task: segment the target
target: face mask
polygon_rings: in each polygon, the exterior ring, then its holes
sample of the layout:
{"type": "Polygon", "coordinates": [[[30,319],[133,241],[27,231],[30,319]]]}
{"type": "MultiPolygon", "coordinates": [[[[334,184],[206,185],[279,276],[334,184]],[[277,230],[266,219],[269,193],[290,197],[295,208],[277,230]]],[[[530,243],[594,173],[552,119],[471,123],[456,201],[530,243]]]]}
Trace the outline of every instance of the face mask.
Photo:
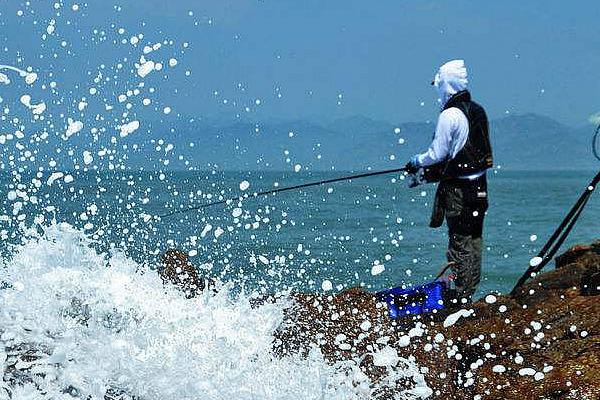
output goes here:
{"type": "Polygon", "coordinates": [[[442,88],[441,80],[439,72],[437,72],[431,84],[435,88],[438,95],[438,99],[437,100],[438,104],[443,105],[445,101],[444,99],[445,95],[445,94],[442,88]]]}

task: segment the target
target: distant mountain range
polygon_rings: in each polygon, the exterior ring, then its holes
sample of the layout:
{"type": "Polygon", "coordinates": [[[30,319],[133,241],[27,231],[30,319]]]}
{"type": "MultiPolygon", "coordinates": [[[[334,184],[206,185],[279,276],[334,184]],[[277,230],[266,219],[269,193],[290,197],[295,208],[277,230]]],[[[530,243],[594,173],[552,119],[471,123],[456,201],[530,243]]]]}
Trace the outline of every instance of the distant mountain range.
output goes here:
{"type": "MultiPolygon", "coordinates": [[[[110,126],[95,136],[84,129],[67,140],[55,134],[46,141],[30,140],[31,146],[37,145],[35,163],[44,166],[55,164],[58,170],[71,171],[84,165],[85,154],[94,156],[88,168],[109,169],[182,170],[188,169],[238,171],[242,170],[309,171],[364,171],[368,169],[384,169],[403,166],[412,155],[426,150],[433,136],[436,121],[392,124],[360,116],[354,116],[327,123],[316,123],[305,119],[262,122],[216,120],[180,117],[173,123],[141,121],[139,129],[127,135],[118,135],[118,125],[110,126]]],[[[600,165],[591,154],[591,140],[593,129],[591,125],[575,128],[564,125],[550,118],[533,114],[507,116],[491,121],[491,135],[496,165],[508,170],[596,170],[600,165]]],[[[24,159],[26,149],[16,142],[14,147],[4,147],[2,160],[24,159]]]]}
{"type": "MultiPolygon", "coordinates": [[[[148,135],[155,140],[150,144],[150,139],[135,152],[128,155],[128,162],[147,166],[153,163],[164,168],[163,159],[170,158],[169,168],[182,169],[186,166],[173,155],[181,155],[183,160],[188,160],[188,165],[199,169],[218,168],[224,170],[293,170],[297,168],[316,171],[329,170],[360,171],[368,169],[391,168],[402,165],[414,154],[425,150],[431,140],[436,123],[405,123],[393,124],[359,116],[353,116],[325,124],[318,124],[304,120],[264,123],[236,122],[231,124],[190,119],[164,133],[160,125],[152,126],[148,135]],[[156,141],[161,138],[173,147],[170,156],[156,149],[156,141]]],[[[592,126],[576,128],[566,126],[550,118],[533,114],[509,116],[491,121],[491,134],[496,164],[508,170],[556,170],[597,169],[599,164],[591,155],[592,126]]],[[[140,136],[131,135],[131,143],[140,143],[140,136]]]]}

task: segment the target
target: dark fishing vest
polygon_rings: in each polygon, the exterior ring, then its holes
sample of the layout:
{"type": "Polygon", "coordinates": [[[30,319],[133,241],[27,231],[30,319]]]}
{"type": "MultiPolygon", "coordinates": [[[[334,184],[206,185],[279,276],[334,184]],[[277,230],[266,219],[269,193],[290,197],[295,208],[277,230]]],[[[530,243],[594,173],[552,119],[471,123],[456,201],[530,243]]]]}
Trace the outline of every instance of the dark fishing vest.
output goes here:
{"type": "Polygon", "coordinates": [[[425,168],[425,180],[429,182],[436,182],[442,180],[455,178],[480,172],[492,167],[493,163],[492,151],[489,136],[489,129],[487,116],[483,107],[471,100],[471,96],[469,92],[465,90],[457,93],[449,99],[444,108],[444,110],[454,107],[458,108],[467,118],[469,125],[469,131],[467,140],[463,148],[453,158],[425,168]]]}

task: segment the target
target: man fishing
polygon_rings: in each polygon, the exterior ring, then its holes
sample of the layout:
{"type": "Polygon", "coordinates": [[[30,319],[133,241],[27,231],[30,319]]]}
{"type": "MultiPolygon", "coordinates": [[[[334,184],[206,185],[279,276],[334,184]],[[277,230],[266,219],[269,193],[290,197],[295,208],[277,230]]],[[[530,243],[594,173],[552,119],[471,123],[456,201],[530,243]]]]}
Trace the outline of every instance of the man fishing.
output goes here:
{"type": "Polygon", "coordinates": [[[423,169],[423,178],[428,182],[439,182],[434,202],[430,227],[436,228],[441,226],[445,217],[448,228],[449,240],[447,258],[455,275],[456,300],[465,303],[470,301],[480,281],[482,256],[482,235],[484,218],[488,205],[486,172],[493,164],[487,117],[484,108],[471,100],[471,96],[467,88],[467,70],[463,60],[454,60],[441,65],[432,83],[438,91],[442,110],[439,116],[433,140],[427,151],[413,156],[406,166],[408,172],[414,174],[423,169]]]}

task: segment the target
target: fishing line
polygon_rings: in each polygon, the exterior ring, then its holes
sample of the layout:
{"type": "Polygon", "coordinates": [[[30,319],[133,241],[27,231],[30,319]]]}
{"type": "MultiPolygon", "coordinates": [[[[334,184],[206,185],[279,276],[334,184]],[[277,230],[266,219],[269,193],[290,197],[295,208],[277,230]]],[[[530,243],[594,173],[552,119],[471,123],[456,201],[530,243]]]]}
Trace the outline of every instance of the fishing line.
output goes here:
{"type": "Polygon", "coordinates": [[[600,123],[597,127],[593,136],[592,143],[592,150],[594,157],[600,161],[600,155],[598,151],[598,148],[597,143],[600,131],[600,123]]]}

